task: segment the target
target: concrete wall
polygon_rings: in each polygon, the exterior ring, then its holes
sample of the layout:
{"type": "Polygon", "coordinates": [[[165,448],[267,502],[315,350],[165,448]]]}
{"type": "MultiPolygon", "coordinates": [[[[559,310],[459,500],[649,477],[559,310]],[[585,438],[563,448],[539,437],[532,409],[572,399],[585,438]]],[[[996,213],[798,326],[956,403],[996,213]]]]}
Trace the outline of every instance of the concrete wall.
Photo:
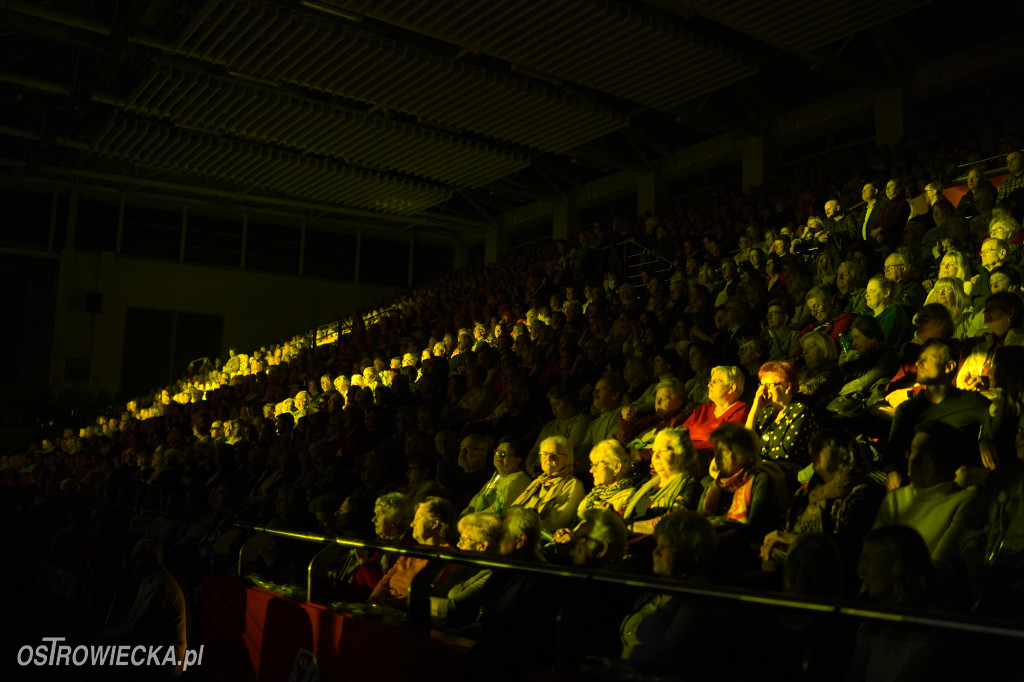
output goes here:
{"type": "Polygon", "coordinates": [[[90,380],[88,386],[70,385],[94,395],[101,390],[118,393],[121,383],[121,362],[126,312],[129,307],[224,316],[222,359],[227,357],[227,347],[234,346],[245,352],[394,297],[401,289],[383,286],[357,284],[126,257],[111,253],[87,254],[65,249],[61,255],[49,381],[56,392],[69,386],[63,379],[67,359],[90,360],[90,380]],[[94,292],[103,295],[99,314],[84,311],[85,293],[94,292]]]}

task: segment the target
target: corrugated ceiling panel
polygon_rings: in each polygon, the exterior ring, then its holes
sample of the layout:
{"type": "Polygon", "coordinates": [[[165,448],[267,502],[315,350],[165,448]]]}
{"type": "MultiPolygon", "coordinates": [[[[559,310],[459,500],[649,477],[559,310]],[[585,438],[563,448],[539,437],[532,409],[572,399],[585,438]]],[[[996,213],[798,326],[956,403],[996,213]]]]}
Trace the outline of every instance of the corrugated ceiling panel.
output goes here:
{"type": "Polygon", "coordinates": [[[666,24],[634,8],[609,0],[549,0],[541,4],[533,0],[504,0],[500,3],[463,0],[441,3],[436,0],[320,0],[327,3],[501,59],[659,109],[668,109],[755,73],[758,67],[724,46],[666,24]]]}
{"type": "Polygon", "coordinates": [[[628,124],[623,114],[517,78],[460,62],[338,24],[270,5],[222,1],[214,10],[201,17],[181,36],[178,52],[261,79],[295,84],[415,115],[425,119],[549,151],[563,152],[628,124]],[[323,46],[317,52],[295,61],[307,40],[323,46]],[[251,27],[243,38],[237,36],[237,26],[251,27]]]}
{"type": "Polygon", "coordinates": [[[473,187],[485,184],[527,166],[530,160],[521,155],[441,133],[349,110],[215,77],[190,75],[192,79],[187,88],[175,86],[185,80],[185,75],[172,67],[161,65],[127,100],[125,110],[159,118],[214,135],[223,135],[286,147],[299,152],[328,156],[340,161],[383,171],[401,171],[445,182],[473,187]]]}
{"type": "Polygon", "coordinates": [[[773,0],[748,0],[742,3],[731,0],[690,0],[686,5],[704,16],[770,44],[798,50],[813,50],[928,4],[929,0],[891,0],[879,3],[848,0],[792,0],[786,3],[773,0]]]}
{"type": "Polygon", "coordinates": [[[227,183],[247,192],[253,191],[285,194],[291,197],[331,203],[341,203],[357,207],[405,215],[412,214],[434,206],[450,198],[451,191],[339,165],[327,160],[304,157],[281,150],[262,148],[245,143],[117,116],[98,137],[93,147],[98,154],[144,168],[187,174],[191,177],[227,183]]]}

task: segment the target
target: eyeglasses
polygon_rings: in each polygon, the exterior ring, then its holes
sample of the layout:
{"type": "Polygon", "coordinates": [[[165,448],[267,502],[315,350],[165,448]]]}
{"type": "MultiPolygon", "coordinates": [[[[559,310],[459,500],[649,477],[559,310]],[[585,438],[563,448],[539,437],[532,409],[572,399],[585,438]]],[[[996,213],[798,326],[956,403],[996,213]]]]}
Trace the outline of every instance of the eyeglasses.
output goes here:
{"type": "Polygon", "coordinates": [[[498,458],[503,459],[511,458],[516,456],[514,452],[502,451],[496,451],[494,455],[498,458]]]}
{"type": "Polygon", "coordinates": [[[766,315],[766,317],[773,317],[782,316],[785,314],[781,311],[769,311],[766,315]]]}
{"type": "Polygon", "coordinates": [[[605,466],[605,467],[610,466],[608,463],[601,461],[593,461],[590,466],[590,470],[592,470],[600,467],[605,466]]]}
{"type": "Polygon", "coordinates": [[[944,287],[938,287],[936,288],[936,292],[942,294],[948,294],[953,292],[953,288],[951,287],[946,286],[944,287]]]}
{"type": "Polygon", "coordinates": [[[897,268],[906,268],[906,265],[902,264],[889,264],[891,265],[886,265],[884,268],[885,272],[888,272],[897,268]]]}
{"type": "Polygon", "coordinates": [[[542,458],[553,459],[551,460],[568,457],[564,453],[554,452],[540,452],[539,455],[542,458]]]}
{"type": "Polygon", "coordinates": [[[762,382],[760,385],[770,391],[776,388],[782,388],[785,384],[781,382],[762,382]]]}

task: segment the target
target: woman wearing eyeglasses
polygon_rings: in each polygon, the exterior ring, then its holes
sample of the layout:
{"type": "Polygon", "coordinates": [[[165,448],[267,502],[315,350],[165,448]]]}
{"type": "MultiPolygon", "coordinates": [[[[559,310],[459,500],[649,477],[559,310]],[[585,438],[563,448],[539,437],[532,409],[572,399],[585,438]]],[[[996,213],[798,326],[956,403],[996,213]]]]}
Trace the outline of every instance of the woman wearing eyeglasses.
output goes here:
{"type": "Polygon", "coordinates": [[[806,404],[794,402],[799,390],[798,372],[792,362],[786,361],[771,361],[763,364],[758,374],[760,384],[745,425],[757,434],[761,442],[761,457],[786,464],[793,471],[801,469],[807,464],[808,454],[807,448],[811,437],[817,429],[817,424],[812,410],[806,404]]]}
{"type": "Polygon", "coordinates": [[[487,512],[501,516],[504,512],[522,493],[530,483],[530,476],[523,471],[524,458],[519,453],[519,446],[509,438],[503,438],[495,449],[493,460],[495,472],[490,479],[472,499],[460,515],[465,516],[472,513],[487,512]]]}
{"type": "MultiPolygon", "coordinates": [[[[592,509],[605,509],[613,511],[621,517],[624,513],[634,490],[633,480],[629,477],[631,470],[629,455],[618,441],[610,439],[598,443],[590,452],[590,469],[595,486],[583,499],[578,507],[576,521],[582,524],[585,511],[592,509]]],[[[553,535],[554,542],[567,543],[573,540],[573,530],[568,527],[557,530],[553,535]]]]}
{"type": "Polygon", "coordinates": [[[548,533],[554,533],[557,529],[569,527],[575,518],[579,505],[586,493],[584,486],[573,474],[573,447],[565,437],[554,436],[544,440],[541,444],[539,456],[543,473],[529,485],[519,497],[514,501],[512,506],[535,509],[540,516],[542,529],[548,533]]]}

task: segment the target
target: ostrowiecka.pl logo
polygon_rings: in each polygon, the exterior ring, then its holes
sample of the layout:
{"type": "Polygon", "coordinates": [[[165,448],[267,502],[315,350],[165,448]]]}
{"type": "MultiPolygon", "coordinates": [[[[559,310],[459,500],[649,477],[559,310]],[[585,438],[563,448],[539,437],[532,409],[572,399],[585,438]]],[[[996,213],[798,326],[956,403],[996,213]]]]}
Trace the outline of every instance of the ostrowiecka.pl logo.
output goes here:
{"type": "Polygon", "coordinates": [[[17,652],[17,663],[22,666],[133,666],[180,667],[182,672],[191,666],[201,665],[204,649],[202,645],[197,649],[187,649],[181,658],[177,656],[176,647],[172,645],[159,646],[129,645],[82,645],[74,646],[58,643],[66,641],[64,637],[42,637],[42,644],[36,646],[24,645],[17,652]]]}

